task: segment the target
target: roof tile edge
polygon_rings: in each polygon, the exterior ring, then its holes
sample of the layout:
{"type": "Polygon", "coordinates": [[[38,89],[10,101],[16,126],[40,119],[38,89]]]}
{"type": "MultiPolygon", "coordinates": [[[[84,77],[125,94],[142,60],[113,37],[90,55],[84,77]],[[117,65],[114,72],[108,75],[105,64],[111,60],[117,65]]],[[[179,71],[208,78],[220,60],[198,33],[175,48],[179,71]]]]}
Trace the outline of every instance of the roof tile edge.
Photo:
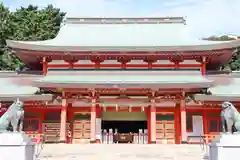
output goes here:
{"type": "Polygon", "coordinates": [[[94,17],[90,18],[78,17],[67,17],[64,21],[63,23],[66,24],[158,24],[175,23],[179,23],[186,24],[186,21],[184,17],[151,17],[133,18],[110,18],[98,17],[100,18],[94,17]]]}

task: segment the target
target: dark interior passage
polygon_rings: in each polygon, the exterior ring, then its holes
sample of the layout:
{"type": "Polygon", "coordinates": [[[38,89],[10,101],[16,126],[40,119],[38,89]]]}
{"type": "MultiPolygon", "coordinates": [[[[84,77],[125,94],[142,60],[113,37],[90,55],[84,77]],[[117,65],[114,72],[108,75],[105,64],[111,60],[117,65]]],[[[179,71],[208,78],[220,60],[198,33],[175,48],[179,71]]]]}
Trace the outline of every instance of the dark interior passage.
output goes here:
{"type": "Polygon", "coordinates": [[[138,133],[139,131],[139,129],[147,129],[147,121],[102,121],[102,129],[107,129],[108,132],[109,129],[113,129],[113,133],[114,132],[116,128],[118,131],[118,133],[130,133],[130,132],[134,133],[138,133]]]}

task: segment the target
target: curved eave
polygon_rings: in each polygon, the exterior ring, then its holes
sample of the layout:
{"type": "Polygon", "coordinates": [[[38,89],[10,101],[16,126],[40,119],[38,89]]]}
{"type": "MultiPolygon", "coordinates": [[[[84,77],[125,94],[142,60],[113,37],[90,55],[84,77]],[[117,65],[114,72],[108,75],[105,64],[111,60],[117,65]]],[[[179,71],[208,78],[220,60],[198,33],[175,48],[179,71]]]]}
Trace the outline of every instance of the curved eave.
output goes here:
{"type": "Polygon", "coordinates": [[[50,94],[35,95],[33,94],[0,94],[0,101],[13,101],[17,99],[17,98],[22,101],[51,101],[53,98],[54,97],[50,94]]]}
{"type": "MultiPolygon", "coordinates": [[[[198,51],[217,50],[235,48],[239,47],[240,45],[240,40],[237,40],[225,42],[213,42],[209,41],[209,43],[206,43],[206,41],[199,41],[199,45],[194,45],[188,44],[190,45],[168,46],[108,46],[60,46],[43,43],[44,41],[29,42],[23,41],[19,41],[7,40],[7,46],[8,46],[15,49],[19,49],[30,50],[41,51],[70,52],[91,51],[121,51],[125,52],[130,51],[144,51],[148,52],[161,51],[198,51]],[[201,42],[205,42],[203,43],[201,45],[201,42]]],[[[47,40],[50,41],[52,40],[47,40]]]]}
{"type": "Polygon", "coordinates": [[[200,101],[211,102],[215,101],[217,102],[221,101],[219,102],[226,101],[240,101],[240,94],[238,95],[223,94],[215,95],[210,95],[196,94],[195,96],[195,100],[200,101]]]}
{"type": "Polygon", "coordinates": [[[52,82],[35,81],[31,83],[33,84],[32,85],[43,88],[147,88],[156,89],[163,88],[167,89],[180,88],[184,89],[199,88],[208,88],[214,86],[214,82],[210,81],[202,82],[184,83],[175,83],[173,82],[167,83],[124,83],[80,83],[64,82],[66,83],[52,82]]]}

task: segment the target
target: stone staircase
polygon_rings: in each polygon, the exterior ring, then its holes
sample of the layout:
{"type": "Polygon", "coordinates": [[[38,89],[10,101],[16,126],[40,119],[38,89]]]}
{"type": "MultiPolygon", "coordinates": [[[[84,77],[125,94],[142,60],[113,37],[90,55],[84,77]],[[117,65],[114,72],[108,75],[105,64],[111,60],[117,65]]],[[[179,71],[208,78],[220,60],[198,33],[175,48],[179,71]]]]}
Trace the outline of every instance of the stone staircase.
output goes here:
{"type": "Polygon", "coordinates": [[[127,160],[139,160],[143,159],[158,160],[202,160],[204,153],[203,149],[198,145],[166,145],[162,144],[162,145],[158,144],[154,145],[128,144],[87,144],[83,145],[79,144],[45,144],[39,158],[41,160],[73,160],[77,159],[98,160],[102,160],[111,159],[118,160],[122,159],[127,160]]]}

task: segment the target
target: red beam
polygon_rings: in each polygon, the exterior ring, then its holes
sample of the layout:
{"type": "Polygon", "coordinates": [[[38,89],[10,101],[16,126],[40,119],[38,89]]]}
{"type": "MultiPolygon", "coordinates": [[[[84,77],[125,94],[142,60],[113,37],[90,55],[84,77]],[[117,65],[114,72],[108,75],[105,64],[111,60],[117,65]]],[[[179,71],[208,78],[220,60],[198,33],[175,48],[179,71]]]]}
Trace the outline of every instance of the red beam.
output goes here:
{"type": "Polygon", "coordinates": [[[156,107],[156,114],[164,112],[171,112],[175,113],[176,109],[175,107],[156,107]]]}
{"type": "MultiPolygon", "coordinates": [[[[48,68],[96,68],[96,65],[94,64],[48,64],[48,68]]],[[[174,64],[153,64],[155,63],[151,64],[151,68],[174,68],[177,66],[174,64]]],[[[149,68],[149,64],[126,64],[125,63],[124,68],[149,68]]],[[[98,68],[123,68],[123,65],[119,64],[100,64],[99,63],[98,68]]],[[[200,68],[201,66],[201,64],[178,64],[178,68],[200,68]]]]}
{"type": "MultiPolygon", "coordinates": [[[[201,51],[185,51],[181,52],[175,51],[160,51],[154,52],[138,51],[137,53],[135,52],[122,52],[122,53],[118,51],[103,52],[99,51],[100,52],[79,51],[73,51],[69,54],[72,56],[77,56],[81,57],[88,56],[105,56],[105,57],[114,55],[115,56],[123,57],[130,56],[135,56],[133,57],[142,56],[155,56],[153,57],[161,56],[168,57],[172,55],[189,56],[211,56],[215,54],[219,54],[231,51],[233,51],[233,49],[231,48],[225,48],[217,50],[201,51]]],[[[34,51],[35,55],[42,56],[66,56],[64,52],[60,51],[53,51],[55,52],[49,51],[39,51],[33,50],[19,49],[15,49],[17,53],[20,52],[24,53],[31,56],[32,56],[34,51]]]]}
{"type": "Polygon", "coordinates": [[[217,108],[203,107],[200,107],[196,108],[186,108],[186,111],[189,112],[200,112],[204,110],[211,111],[220,111],[221,109],[222,108],[217,108]]]}
{"type": "MultiPolygon", "coordinates": [[[[106,108],[106,112],[142,112],[142,107],[131,107],[130,111],[129,108],[130,107],[121,107],[111,106],[107,106],[106,108]]],[[[144,110],[145,112],[147,109],[147,107],[145,107],[144,110]]],[[[103,110],[104,112],[104,109],[103,110]]]]}
{"type": "Polygon", "coordinates": [[[79,107],[81,106],[77,107],[79,106],[75,106],[67,109],[69,110],[67,111],[78,112],[90,112],[91,111],[91,107],[90,106],[82,107],[83,106],[79,107]]]}

